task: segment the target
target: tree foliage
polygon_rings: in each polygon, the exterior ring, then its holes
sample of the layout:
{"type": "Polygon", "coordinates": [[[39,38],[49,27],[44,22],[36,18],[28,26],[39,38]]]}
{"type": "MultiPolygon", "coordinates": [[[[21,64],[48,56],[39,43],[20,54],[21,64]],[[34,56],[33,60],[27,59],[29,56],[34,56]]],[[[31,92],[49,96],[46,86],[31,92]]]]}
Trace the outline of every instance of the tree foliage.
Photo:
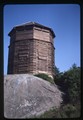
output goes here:
{"type": "Polygon", "coordinates": [[[60,73],[60,72],[56,75],[54,80],[56,84],[60,86],[62,90],[66,93],[66,96],[64,97],[68,98],[68,101],[72,102],[70,103],[75,103],[79,101],[80,99],[81,90],[79,89],[81,89],[80,84],[80,67],[77,67],[76,64],[73,64],[71,68],[70,66],[70,69],[67,71],[63,73],[60,73]]]}
{"type": "Polygon", "coordinates": [[[80,67],[77,67],[76,64],[73,64],[71,68],[66,72],[67,79],[66,82],[68,85],[68,90],[70,102],[74,102],[72,103],[77,102],[79,101],[81,92],[79,91],[81,91],[80,78],[80,67]]]}

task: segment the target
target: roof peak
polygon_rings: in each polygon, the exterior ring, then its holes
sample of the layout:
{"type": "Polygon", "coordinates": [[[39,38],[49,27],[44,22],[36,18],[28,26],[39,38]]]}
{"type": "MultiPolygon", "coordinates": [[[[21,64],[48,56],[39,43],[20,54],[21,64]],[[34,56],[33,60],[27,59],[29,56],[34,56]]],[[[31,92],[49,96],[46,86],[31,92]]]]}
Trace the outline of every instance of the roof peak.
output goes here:
{"type": "Polygon", "coordinates": [[[44,27],[49,28],[49,27],[42,25],[44,24],[39,24],[38,22],[34,22],[31,21],[27,22],[14,26],[17,27],[28,25],[36,25],[44,27]]]}
{"type": "Polygon", "coordinates": [[[18,25],[14,25],[16,26],[14,27],[21,26],[28,24],[32,24],[30,23],[34,24],[34,22],[30,21],[28,22],[26,22],[18,25]]]}

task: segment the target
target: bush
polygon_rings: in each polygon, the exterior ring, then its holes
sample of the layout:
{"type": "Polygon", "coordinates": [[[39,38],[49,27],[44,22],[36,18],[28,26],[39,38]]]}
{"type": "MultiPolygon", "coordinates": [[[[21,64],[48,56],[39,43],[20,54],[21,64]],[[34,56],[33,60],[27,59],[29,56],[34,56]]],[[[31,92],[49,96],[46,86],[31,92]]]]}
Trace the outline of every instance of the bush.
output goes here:
{"type": "Polygon", "coordinates": [[[59,108],[55,108],[52,110],[47,111],[43,114],[38,117],[41,118],[79,118],[80,116],[80,105],[76,106],[78,105],[66,104],[68,105],[65,105],[59,108]]]}
{"type": "Polygon", "coordinates": [[[54,83],[54,80],[46,74],[42,73],[37,74],[33,75],[36,76],[45,80],[49,82],[54,83]]]}
{"type": "Polygon", "coordinates": [[[69,102],[73,104],[74,103],[78,103],[80,100],[81,92],[80,77],[80,67],[77,67],[76,64],[73,64],[71,68],[65,72],[63,73],[57,73],[59,74],[55,76],[55,81],[54,79],[55,83],[56,84],[60,87],[61,91],[63,91],[65,94],[65,102],[69,102]]]}
{"type": "Polygon", "coordinates": [[[68,75],[67,81],[66,81],[68,85],[68,89],[69,99],[71,103],[78,103],[79,99],[80,101],[81,91],[80,78],[80,68],[75,66],[75,63],[72,67],[72,68],[69,69],[66,73],[67,77],[68,75]]]}

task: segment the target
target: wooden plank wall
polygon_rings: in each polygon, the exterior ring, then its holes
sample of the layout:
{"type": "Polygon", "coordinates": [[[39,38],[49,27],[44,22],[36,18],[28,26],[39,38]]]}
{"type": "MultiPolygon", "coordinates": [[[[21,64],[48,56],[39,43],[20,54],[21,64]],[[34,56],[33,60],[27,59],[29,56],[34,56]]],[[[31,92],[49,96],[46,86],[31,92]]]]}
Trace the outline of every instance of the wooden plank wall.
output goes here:
{"type": "Polygon", "coordinates": [[[34,74],[41,72],[46,72],[50,75],[52,76],[53,75],[54,61],[54,50],[53,39],[52,35],[50,31],[43,28],[42,29],[37,27],[34,27],[31,31],[31,29],[20,31],[16,31],[16,34],[15,34],[10,38],[12,42],[11,43],[13,44],[10,44],[9,52],[9,56],[8,65],[9,73],[11,70],[11,73],[36,73],[34,74]],[[11,62],[12,61],[14,62],[11,62]]]}

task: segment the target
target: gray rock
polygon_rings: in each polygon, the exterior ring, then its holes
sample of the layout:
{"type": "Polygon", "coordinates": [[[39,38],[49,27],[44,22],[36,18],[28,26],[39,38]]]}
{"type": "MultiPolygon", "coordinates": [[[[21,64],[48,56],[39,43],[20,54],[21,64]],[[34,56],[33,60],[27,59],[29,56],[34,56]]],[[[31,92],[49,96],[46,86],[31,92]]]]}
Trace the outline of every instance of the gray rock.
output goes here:
{"type": "Polygon", "coordinates": [[[36,77],[32,75],[26,74],[15,74],[13,75],[8,75],[4,76],[4,117],[9,118],[33,118],[31,117],[40,115],[46,111],[47,111],[53,107],[54,107],[58,108],[62,102],[62,92],[58,89],[57,85],[51,83],[40,78],[36,77]]]}

